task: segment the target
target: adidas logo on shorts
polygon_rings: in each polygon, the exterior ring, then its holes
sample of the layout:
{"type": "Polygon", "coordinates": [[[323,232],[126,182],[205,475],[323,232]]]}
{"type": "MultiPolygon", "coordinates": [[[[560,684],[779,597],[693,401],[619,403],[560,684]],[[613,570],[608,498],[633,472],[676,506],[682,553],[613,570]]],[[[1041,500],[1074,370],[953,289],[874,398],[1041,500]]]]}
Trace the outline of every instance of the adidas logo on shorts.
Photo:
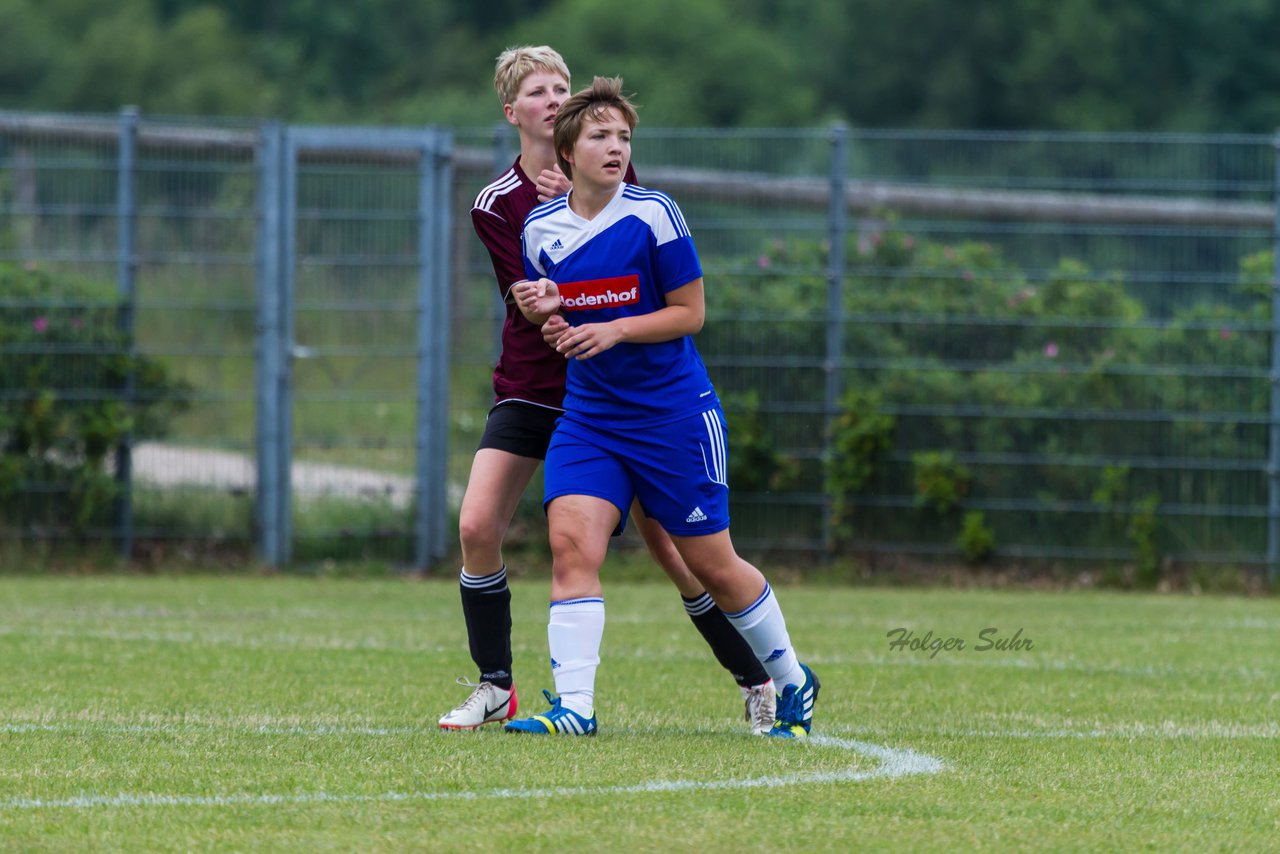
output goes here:
{"type": "Polygon", "coordinates": [[[686,523],[694,523],[707,521],[708,518],[700,507],[695,507],[691,513],[686,518],[686,523]]]}

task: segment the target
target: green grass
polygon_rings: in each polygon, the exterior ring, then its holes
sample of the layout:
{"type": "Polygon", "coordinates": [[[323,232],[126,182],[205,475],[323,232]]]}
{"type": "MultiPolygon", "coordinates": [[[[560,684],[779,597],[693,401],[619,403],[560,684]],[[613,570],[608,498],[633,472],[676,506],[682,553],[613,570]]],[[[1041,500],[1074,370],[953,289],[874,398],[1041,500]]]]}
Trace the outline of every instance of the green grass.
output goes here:
{"type": "MultiPolygon", "coordinates": [[[[1082,850],[1262,850],[1278,846],[1280,619],[1275,600],[1101,593],[967,592],[787,586],[778,589],[797,647],[824,680],[815,733],[808,745],[747,737],[736,688],[709,656],[668,585],[605,582],[609,619],[598,682],[599,738],[578,740],[438,732],[434,719],[466,694],[453,677],[471,673],[454,581],[30,575],[0,579],[0,847],[6,850],[189,851],[612,850],[631,851],[1063,849],[1082,850]],[[896,627],[966,640],[967,649],[938,652],[892,650],[885,634],[896,627]],[[937,758],[941,771],[890,776],[877,747],[937,758]],[[1032,649],[975,651],[985,627],[1031,639],[1032,649]],[[575,789],[554,799],[538,794],[551,786],[575,789]]],[[[541,709],[540,687],[551,685],[545,650],[546,580],[532,577],[514,583],[516,671],[526,709],[541,709]]]]}

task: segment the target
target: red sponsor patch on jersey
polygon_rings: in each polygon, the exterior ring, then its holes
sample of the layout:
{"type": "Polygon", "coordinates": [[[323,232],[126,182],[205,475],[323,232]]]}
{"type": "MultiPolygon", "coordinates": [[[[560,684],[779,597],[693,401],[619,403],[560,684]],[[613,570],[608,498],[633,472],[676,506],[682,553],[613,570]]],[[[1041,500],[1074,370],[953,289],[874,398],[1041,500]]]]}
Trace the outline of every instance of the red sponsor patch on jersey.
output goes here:
{"type": "Polygon", "coordinates": [[[628,276],[563,283],[557,283],[564,311],[592,310],[622,306],[638,303],[639,276],[634,274],[628,276]]]}

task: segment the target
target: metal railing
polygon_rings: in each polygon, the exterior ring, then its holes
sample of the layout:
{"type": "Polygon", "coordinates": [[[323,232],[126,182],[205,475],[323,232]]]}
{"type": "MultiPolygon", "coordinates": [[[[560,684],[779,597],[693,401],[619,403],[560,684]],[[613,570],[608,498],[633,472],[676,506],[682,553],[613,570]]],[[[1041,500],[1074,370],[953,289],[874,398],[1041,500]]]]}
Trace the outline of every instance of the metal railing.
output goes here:
{"type": "MultiPolygon", "coordinates": [[[[735,539],[748,548],[830,555],[845,551],[1116,562],[1159,559],[1266,566],[1273,578],[1280,559],[1280,335],[1276,335],[1278,152],[1271,136],[895,132],[837,127],[805,130],[639,130],[633,153],[642,184],[671,193],[686,214],[707,274],[708,323],[698,342],[727,407],[735,446],[735,539]],[[849,476],[850,433],[875,422],[885,430],[849,476]]],[[[448,521],[423,522],[426,494],[435,514],[457,502],[485,412],[501,314],[488,262],[466,215],[475,192],[515,156],[511,137],[485,129],[454,129],[439,189],[418,193],[423,153],[412,146],[349,144],[384,132],[335,128],[327,144],[297,149],[293,232],[273,221],[263,145],[274,123],[155,120],[127,111],[113,118],[0,113],[0,232],[7,264],[49,276],[114,282],[124,350],[155,361],[184,383],[184,410],[170,419],[166,436],[123,434],[112,464],[121,485],[113,513],[74,520],[12,518],[0,526],[9,540],[108,541],[135,553],[171,543],[257,550],[269,562],[354,557],[420,564],[436,561],[453,542],[448,521]],[[275,329],[263,280],[275,266],[297,286],[287,321],[301,326],[264,343],[263,328],[275,329]],[[433,307],[414,283],[426,268],[450,288],[440,334],[420,324],[433,307]],[[448,240],[420,231],[427,221],[447,224],[448,240]]],[[[100,396],[135,408],[151,392],[127,379],[115,389],[58,388],[64,398],[100,396]]],[[[18,477],[8,486],[14,496],[58,488],[18,477]]],[[[0,389],[14,413],[30,400],[31,388],[0,389]]],[[[519,518],[541,523],[535,486],[519,518]]],[[[37,313],[40,300],[26,299],[5,311],[37,313]]],[[[38,339],[0,347],[40,348],[38,339]]]]}

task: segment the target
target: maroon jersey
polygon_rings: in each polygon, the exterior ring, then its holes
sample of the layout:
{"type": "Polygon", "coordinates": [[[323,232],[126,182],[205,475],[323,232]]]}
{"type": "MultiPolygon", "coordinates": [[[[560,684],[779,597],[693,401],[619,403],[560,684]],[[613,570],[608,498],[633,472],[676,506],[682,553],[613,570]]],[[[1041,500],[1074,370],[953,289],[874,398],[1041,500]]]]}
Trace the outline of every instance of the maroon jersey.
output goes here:
{"type": "MultiPolygon", "coordinates": [[[[528,321],[508,297],[511,286],[525,279],[521,236],[525,218],[539,202],[536,185],[522,171],[518,157],[513,166],[481,191],[474,202],[471,214],[474,230],[490,254],[499,291],[505,305],[506,314],[501,337],[501,351],[493,375],[495,401],[517,400],[562,409],[567,363],[565,358],[544,342],[539,328],[528,321]]],[[[629,164],[625,179],[627,183],[636,184],[636,174],[629,164]]]]}

